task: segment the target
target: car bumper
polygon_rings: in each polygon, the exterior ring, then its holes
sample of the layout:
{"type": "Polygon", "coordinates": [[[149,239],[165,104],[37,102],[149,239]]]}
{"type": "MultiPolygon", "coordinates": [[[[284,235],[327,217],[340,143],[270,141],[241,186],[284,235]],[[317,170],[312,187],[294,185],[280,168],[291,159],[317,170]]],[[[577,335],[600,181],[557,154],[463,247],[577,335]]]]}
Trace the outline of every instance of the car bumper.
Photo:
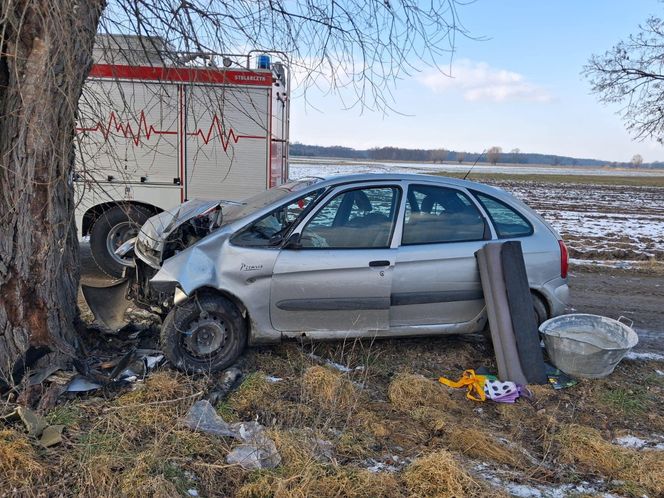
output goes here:
{"type": "Polygon", "coordinates": [[[560,278],[556,278],[545,283],[539,290],[547,300],[550,317],[554,317],[565,313],[569,305],[569,287],[566,279],[560,278]]]}

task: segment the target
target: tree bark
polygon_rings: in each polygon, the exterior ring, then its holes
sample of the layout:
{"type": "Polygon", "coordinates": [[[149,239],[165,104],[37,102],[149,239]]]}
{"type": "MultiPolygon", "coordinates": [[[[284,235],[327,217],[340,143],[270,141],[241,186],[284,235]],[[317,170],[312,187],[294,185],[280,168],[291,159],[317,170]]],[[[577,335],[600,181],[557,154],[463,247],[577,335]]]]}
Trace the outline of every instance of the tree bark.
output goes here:
{"type": "Polygon", "coordinates": [[[105,4],[104,0],[0,0],[0,161],[0,381],[11,385],[15,380],[11,377],[30,349],[49,349],[57,353],[71,356],[75,353],[78,285],[78,244],[74,221],[73,169],[74,165],[73,139],[77,104],[91,63],[91,53],[98,22],[105,4]]]}

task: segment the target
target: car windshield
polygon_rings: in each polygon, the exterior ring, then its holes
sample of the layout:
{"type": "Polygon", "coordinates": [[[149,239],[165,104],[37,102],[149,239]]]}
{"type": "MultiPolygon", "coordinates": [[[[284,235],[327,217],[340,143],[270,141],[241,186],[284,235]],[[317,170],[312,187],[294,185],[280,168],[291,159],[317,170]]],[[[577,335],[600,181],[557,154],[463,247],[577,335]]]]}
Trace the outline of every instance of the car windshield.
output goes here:
{"type": "Polygon", "coordinates": [[[270,205],[287,196],[319,182],[323,180],[321,178],[313,177],[307,177],[278,186],[262,192],[247,199],[238,204],[223,206],[223,224],[231,223],[248,215],[266,206],[270,205]]]}

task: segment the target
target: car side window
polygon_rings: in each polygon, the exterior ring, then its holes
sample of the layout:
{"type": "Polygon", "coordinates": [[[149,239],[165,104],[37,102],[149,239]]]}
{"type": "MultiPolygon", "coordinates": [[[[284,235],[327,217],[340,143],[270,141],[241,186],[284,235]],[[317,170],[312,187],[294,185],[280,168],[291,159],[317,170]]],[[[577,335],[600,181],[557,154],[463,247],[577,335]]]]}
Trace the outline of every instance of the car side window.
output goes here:
{"type": "Polygon", "coordinates": [[[243,246],[264,246],[275,245],[274,240],[275,236],[284,235],[288,230],[312,204],[312,202],[324,191],[321,189],[306,195],[296,200],[281,206],[260,218],[241,230],[231,238],[231,242],[236,245],[243,246]]]}
{"type": "Polygon", "coordinates": [[[350,190],[338,194],[334,197],[310,220],[301,233],[300,244],[302,248],[384,248],[389,247],[391,235],[394,227],[399,198],[399,189],[395,187],[366,187],[359,189],[350,190]]]}
{"type": "Polygon", "coordinates": [[[499,238],[507,238],[528,236],[533,233],[533,227],[523,215],[507,204],[488,195],[477,192],[473,192],[474,194],[490,216],[497,234],[499,238]]]}
{"type": "Polygon", "coordinates": [[[429,244],[483,240],[485,232],[485,222],[480,212],[466,194],[461,191],[451,188],[422,185],[411,185],[407,195],[402,240],[402,245],[429,244]]]}

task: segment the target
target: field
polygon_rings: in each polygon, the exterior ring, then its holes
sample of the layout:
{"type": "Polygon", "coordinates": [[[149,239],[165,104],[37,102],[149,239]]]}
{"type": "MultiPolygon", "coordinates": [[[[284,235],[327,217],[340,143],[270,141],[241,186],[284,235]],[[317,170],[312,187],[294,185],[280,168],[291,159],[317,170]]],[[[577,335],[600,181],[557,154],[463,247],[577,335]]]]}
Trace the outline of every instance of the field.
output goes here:
{"type": "MultiPolygon", "coordinates": [[[[136,383],[105,388],[89,395],[62,395],[58,405],[44,412],[50,423],[65,424],[64,443],[49,449],[42,448],[15,424],[0,427],[0,496],[71,496],[408,497],[514,496],[531,497],[664,496],[664,357],[662,347],[664,331],[664,186],[657,176],[528,174],[518,175],[502,170],[470,175],[518,194],[562,232],[574,256],[571,274],[572,306],[576,311],[631,317],[641,338],[640,346],[606,380],[581,380],[578,385],[557,391],[548,386],[531,386],[532,396],[512,405],[466,400],[465,391],[448,389],[436,381],[441,376],[457,379],[465,369],[484,367],[496,370],[490,343],[480,336],[303,344],[294,342],[250,350],[238,364],[244,375],[238,388],[214,405],[225,421],[256,420],[265,426],[283,459],[279,468],[247,471],[224,461],[235,441],[185,429],[182,419],[192,404],[214,390],[220,376],[187,377],[163,366],[136,383]]],[[[123,341],[92,331],[86,342],[92,357],[110,346],[119,350],[154,346],[154,332],[148,327],[123,341]]],[[[293,167],[294,174],[311,174],[312,164],[293,167]]]]}

